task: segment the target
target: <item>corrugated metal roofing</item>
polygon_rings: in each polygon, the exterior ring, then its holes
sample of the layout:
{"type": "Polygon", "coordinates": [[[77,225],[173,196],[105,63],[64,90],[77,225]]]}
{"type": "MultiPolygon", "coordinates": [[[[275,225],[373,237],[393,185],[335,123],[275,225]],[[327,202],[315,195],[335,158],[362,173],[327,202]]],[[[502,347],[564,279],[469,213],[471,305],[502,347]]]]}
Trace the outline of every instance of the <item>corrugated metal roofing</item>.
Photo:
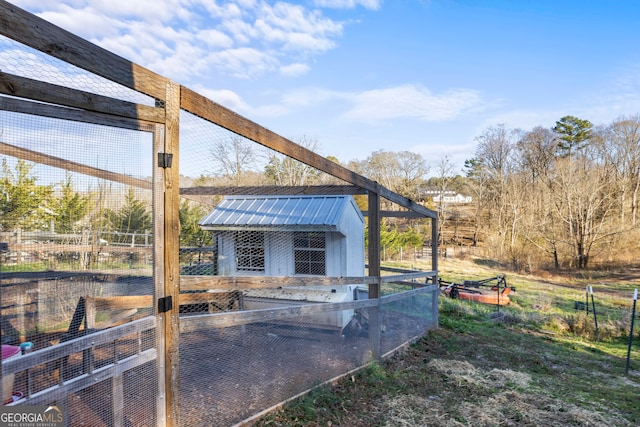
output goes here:
{"type": "Polygon", "coordinates": [[[235,227],[265,229],[280,229],[327,231],[337,231],[337,226],[348,205],[353,204],[359,215],[360,213],[351,196],[340,195],[318,196],[227,196],[204,218],[199,223],[204,229],[230,229],[235,227]]]}

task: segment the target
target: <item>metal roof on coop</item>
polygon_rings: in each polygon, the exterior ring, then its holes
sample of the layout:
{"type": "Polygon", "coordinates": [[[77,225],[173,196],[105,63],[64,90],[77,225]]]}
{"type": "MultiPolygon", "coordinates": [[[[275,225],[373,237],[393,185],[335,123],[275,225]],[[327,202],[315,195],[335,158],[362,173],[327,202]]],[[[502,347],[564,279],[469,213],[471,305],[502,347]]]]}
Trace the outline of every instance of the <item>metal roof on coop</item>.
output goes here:
{"type": "Polygon", "coordinates": [[[202,228],[210,230],[249,229],[295,231],[334,231],[346,234],[342,226],[344,217],[350,212],[354,212],[364,226],[364,219],[357,205],[351,196],[339,195],[326,195],[320,196],[227,196],[204,218],[199,223],[202,228]]]}

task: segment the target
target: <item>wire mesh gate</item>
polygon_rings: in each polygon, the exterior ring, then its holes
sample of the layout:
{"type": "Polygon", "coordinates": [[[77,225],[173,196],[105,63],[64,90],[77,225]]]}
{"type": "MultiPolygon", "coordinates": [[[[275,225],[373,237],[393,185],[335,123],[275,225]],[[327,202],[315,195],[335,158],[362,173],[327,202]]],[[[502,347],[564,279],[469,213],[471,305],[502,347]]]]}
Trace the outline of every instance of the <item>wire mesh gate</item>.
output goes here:
{"type": "Polygon", "coordinates": [[[164,418],[164,405],[161,401],[163,371],[158,367],[162,356],[162,334],[157,334],[158,318],[154,302],[162,293],[157,274],[159,254],[155,239],[162,236],[162,226],[153,219],[163,211],[154,194],[162,194],[162,181],[155,178],[154,153],[159,151],[156,126],[131,123],[130,129],[115,129],[99,124],[99,118],[91,123],[64,120],[64,111],[52,108],[47,117],[33,114],[32,105],[4,98],[0,103],[3,202],[2,239],[6,244],[1,259],[3,354],[21,346],[24,354],[3,363],[3,402],[21,405],[58,405],[72,425],[113,426],[136,425],[157,425],[164,418]]]}
{"type": "Polygon", "coordinates": [[[228,425],[247,422],[274,405],[391,352],[437,326],[437,287],[424,285],[425,278],[437,278],[437,255],[427,271],[395,271],[386,277],[380,267],[380,202],[395,210],[412,210],[431,222],[423,227],[434,236],[436,214],[314,153],[311,146],[299,146],[231,112],[192,91],[96,47],[0,0],[0,49],[0,115],[3,188],[0,260],[3,341],[13,349],[27,342],[24,356],[2,358],[3,387],[8,405],[59,404],[68,412],[68,425],[228,425]],[[219,207],[234,213],[235,217],[220,215],[219,207]],[[9,204],[20,199],[23,210],[9,204]]]}

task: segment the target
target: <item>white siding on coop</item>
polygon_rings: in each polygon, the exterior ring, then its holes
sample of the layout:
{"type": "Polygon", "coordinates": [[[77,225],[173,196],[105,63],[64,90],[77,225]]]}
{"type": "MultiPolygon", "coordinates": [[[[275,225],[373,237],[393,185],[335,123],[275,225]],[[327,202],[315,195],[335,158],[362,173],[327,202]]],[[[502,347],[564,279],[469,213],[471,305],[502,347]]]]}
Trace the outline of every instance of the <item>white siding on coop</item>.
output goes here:
{"type": "Polygon", "coordinates": [[[293,239],[294,232],[319,232],[325,234],[326,263],[324,272],[328,276],[364,276],[364,219],[352,196],[235,196],[226,198],[200,222],[202,228],[216,232],[218,239],[218,269],[220,275],[249,275],[290,276],[295,273],[293,239]],[[237,271],[235,243],[235,231],[264,231],[265,267],[264,272],[237,271]]]}

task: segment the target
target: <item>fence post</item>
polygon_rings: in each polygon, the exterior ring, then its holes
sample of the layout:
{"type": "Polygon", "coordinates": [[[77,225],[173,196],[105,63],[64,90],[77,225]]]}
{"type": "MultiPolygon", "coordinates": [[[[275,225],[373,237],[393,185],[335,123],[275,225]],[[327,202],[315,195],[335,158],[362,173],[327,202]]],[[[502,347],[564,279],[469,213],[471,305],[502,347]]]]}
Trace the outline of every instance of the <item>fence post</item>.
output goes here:
{"type": "Polygon", "coordinates": [[[179,315],[178,311],[179,281],[179,209],[180,205],[179,186],[179,135],[181,91],[180,85],[171,81],[167,81],[165,107],[166,119],[164,137],[164,153],[173,155],[173,161],[171,167],[158,170],[164,177],[164,220],[162,225],[164,234],[163,248],[164,252],[163,264],[163,278],[164,282],[163,297],[171,297],[176,303],[174,308],[161,315],[164,328],[164,358],[165,402],[160,401],[159,404],[165,405],[165,423],[159,423],[166,427],[172,427],[180,425],[179,418],[179,343],[179,315]]]}
{"type": "Polygon", "coordinates": [[[597,313],[596,313],[594,297],[592,285],[588,288],[590,289],[592,306],[594,316],[595,328],[596,341],[600,340],[599,339],[599,333],[597,317],[597,313]]]}
{"type": "Polygon", "coordinates": [[[379,317],[380,313],[381,281],[380,254],[380,197],[379,193],[373,192],[369,192],[368,197],[369,240],[368,276],[377,277],[376,284],[369,284],[369,299],[378,299],[378,304],[370,309],[369,341],[372,353],[375,360],[379,359],[381,354],[380,339],[380,321],[379,317]]]}
{"type": "Polygon", "coordinates": [[[585,303],[587,316],[589,313],[589,287],[590,286],[586,285],[585,294],[585,299],[586,297],[585,303]]]}
{"type": "Polygon", "coordinates": [[[636,313],[636,308],[638,293],[638,289],[635,289],[634,292],[632,312],[631,322],[630,329],[628,344],[628,348],[626,366],[626,373],[629,374],[630,361],[630,357],[633,337],[633,333],[636,313]]]}

